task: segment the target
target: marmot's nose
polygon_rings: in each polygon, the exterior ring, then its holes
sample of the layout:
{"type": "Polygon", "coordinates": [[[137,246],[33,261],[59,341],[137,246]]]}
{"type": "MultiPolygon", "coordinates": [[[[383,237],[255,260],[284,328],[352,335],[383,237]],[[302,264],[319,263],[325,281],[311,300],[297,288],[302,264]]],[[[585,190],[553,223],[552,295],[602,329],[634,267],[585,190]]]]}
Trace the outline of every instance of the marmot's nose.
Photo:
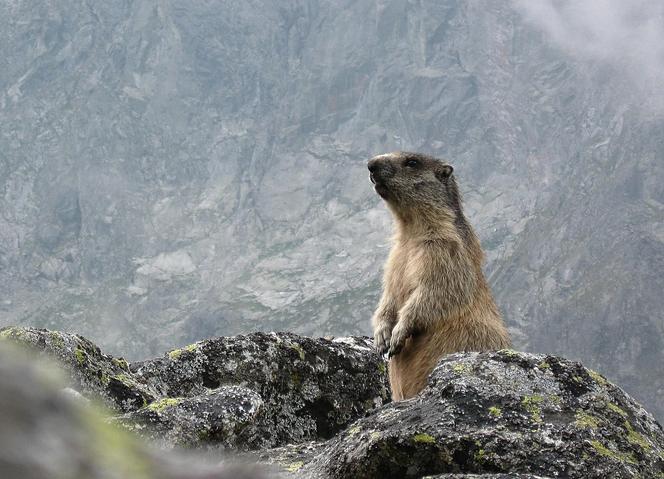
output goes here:
{"type": "Polygon", "coordinates": [[[368,168],[370,172],[372,174],[377,172],[379,168],[379,160],[374,158],[374,159],[369,160],[368,164],[368,168]]]}

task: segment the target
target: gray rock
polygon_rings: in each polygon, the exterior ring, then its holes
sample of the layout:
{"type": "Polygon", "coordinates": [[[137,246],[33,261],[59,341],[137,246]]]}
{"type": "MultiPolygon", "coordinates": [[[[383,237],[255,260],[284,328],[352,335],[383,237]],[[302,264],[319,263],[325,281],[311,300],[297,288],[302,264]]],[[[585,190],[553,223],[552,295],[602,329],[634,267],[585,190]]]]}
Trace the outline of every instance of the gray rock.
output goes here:
{"type": "Polygon", "coordinates": [[[259,416],[263,417],[265,411],[261,397],[251,389],[235,386],[223,386],[215,390],[190,398],[165,398],[155,402],[139,410],[116,419],[116,421],[129,429],[151,438],[164,446],[169,447],[173,445],[191,447],[213,444],[227,448],[237,448],[252,441],[257,428],[249,426],[256,424],[259,416]]]}
{"type": "Polygon", "coordinates": [[[426,476],[421,479],[550,479],[543,476],[528,474],[496,474],[488,473],[486,474],[441,474],[433,476],[426,476]]]}
{"type": "MultiPolygon", "coordinates": [[[[315,439],[328,439],[359,417],[390,400],[385,361],[375,353],[368,338],[311,339],[288,333],[256,333],[245,336],[222,337],[204,341],[172,351],[157,359],[130,365],[136,380],[168,398],[203,398],[195,402],[183,401],[182,407],[168,408],[174,415],[183,408],[191,410],[201,407],[210,399],[209,393],[227,395],[229,390],[218,390],[231,385],[238,385],[258,393],[260,400],[245,394],[245,400],[257,413],[249,415],[256,420],[250,429],[236,438],[244,448],[262,448],[315,439]]],[[[176,421],[188,421],[186,414],[176,421]]],[[[213,433],[207,440],[214,442],[216,437],[213,433]]],[[[196,414],[201,415],[205,409],[200,409],[196,414]]]]}
{"type": "Polygon", "coordinates": [[[450,473],[465,474],[495,474],[486,477],[500,477],[506,474],[523,474],[527,477],[612,478],[655,477],[664,473],[664,433],[661,426],[635,401],[600,375],[576,363],[552,356],[502,351],[491,353],[468,353],[451,355],[443,359],[430,378],[427,388],[413,400],[389,404],[360,420],[329,442],[327,446],[302,472],[313,477],[328,478],[399,478],[450,473]]]}
{"type": "Polygon", "coordinates": [[[293,474],[297,477],[301,477],[303,467],[324,451],[328,443],[320,441],[311,441],[297,444],[291,444],[284,446],[245,453],[246,456],[252,460],[260,463],[277,467],[286,474],[293,474]]]}
{"type": "Polygon", "coordinates": [[[8,479],[124,479],[128,478],[157,479],[258,479],[266,476],[258,467],[221,465],[197,458],[155,451],[127,432],[105,423],[103,417],[93,409],[62,393],[60,380],[53,370],[45,367],[4,341],[0,341],[0,477],[8,479]]]}
{"type": "Polygon", "coordinates": [[[64,368],[71,379],[71,384],[75,390],[97,400],[101,400],[106,406],[121,412],[135,410],[146,405],[154,400],[157,394],[152,388],[136,381],[129,369],[129,365],[126,360],[106,355],[94,344],[82,336],[43,329],[10,327],[0,329],[0,338],[14,341],[27,347],[50,359],[56,359],[64,368]]]}
{"type": "MultiPolygon", "coordinates": [[[[310,339],[287,333],[256,333],[251,335],[211,339],[171,351],[156,359],[131,364],[122,368],[139,391],[150,391],[154,400],[145,406],[132,403],[126,413],[118,406],[109,420],[169,448],[176,446],[203,449],[214,458],[225,450],[242,452],[234,461],[256,461],[278,467],[283,474],[324,479],[391,477],[490,478],[600,478],[656,477],[664,472],[664,431],[649,413],[618,387],[583,365],[557,357],[510,351],[453,354],[443,359],[431,376],[427,388],[414,399],[389,404],[385,363],[374,351],[368,338],[310,339]]],[[[1,331],[0,336],[64,360],[74,389],[89,397],[104,397],[117,406],[116,398],[104,383],[87,380],[98,377],[97,371],[112,371],[118,360],[104,354],[82,337],[43,330],[12,328],[1,331]],[[78,361],[77,348],[90,353],[91,360],[78,361]]],[[[57,398],[83,408],[82,399],[57,387],[57,398]]]]}
{"type": "Polygon", "coordinates": [[[0,330],[0,337],[19,343],[49,358],[56,358],[70,375],[72,388],[89,397],[99,399],[124,415],[115,419],[119,424],[169,446],[187,446],[210,445],[241,449],[256,449],[312,440],[328,439],[359,417],[390,400],[385,361],[375,353],[368,338],[311,339],[288,333],[257,333],[245,336],[215,338],[174,350],[157,359],[129,364],[123,360],[103,354],[97,346],[81,336],[39,329],[11,327],[0,330]]]}

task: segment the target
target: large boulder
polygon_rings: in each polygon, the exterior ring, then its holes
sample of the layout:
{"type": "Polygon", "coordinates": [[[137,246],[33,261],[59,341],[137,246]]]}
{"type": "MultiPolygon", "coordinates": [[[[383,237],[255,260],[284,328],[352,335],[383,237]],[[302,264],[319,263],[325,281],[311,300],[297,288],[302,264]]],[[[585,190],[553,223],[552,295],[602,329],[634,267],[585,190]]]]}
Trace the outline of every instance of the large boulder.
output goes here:
{"type": "Polygon", "coordinates": [[[476,477],[463,474],[476,474],[486,478],[518,473],[526,477],[612,478],[659,477],[664,476],[664,434],[661,426],[634,400],[599,374],[585,368],[581,364],[550,356],[505,351],[456,354],[445,357],[432,374],[425,390],[414,399],[385,405],[369,416],[361,419],[329,442],[323,451],[301,469],[300,473],[319,478],[403,478],[442,474],[436,477],[476,477]]]}
{"type": "Polygon", "coordinates": [[[129,364],[123,359],[104,354],[91,342],[81,336],[42,329],[11,327],[0,330],[0,337],[19,343],[46,357],[58,359],[71,378],[71,387],[89,398],[99,399],[121,415],[113,418],[114,422],[167,446],[192,446],[211,445],[234,449],[258,449],[311,440],[328,439],[371,410],[389,401],[389,388],[384,360],[375,353],[368,338],[311,339],[288,333],[255,333],[250,335],[210,339],[171,351],[156,359],[129,364]]]}
{"type": "Polygon", "coordinates": [[[452,473],[453,474],[441,474],[433,476],[426,476],[421,479],[549,479],[542,476],[530,474],[521,474],[501,473],[491,474],[493,473],[483,474],[466,474],[460,473],[456,474],[452,473]]]}
{"type": "MultiPolygon", "coordinates": [[[[222,337],[204,341],[170,352],[159,358],[130,365],[136,380],[169,399],[163,408],[146,407],[150,412],[139,411],[128,415],[128,419],[146,425],[149,430],[162,429],[163,423],[174,424],[191,423],[193,414],[199,419],[212,417],[204,411],[210,406],[211,394],[230,386],[243,386],[245,392],[235,391],[235,400],[248,404],[241,414],[253,417],[253,422],[240,435],[236,432],[223,438],[212,430],[214,426],[202,420],[199,432],[206,441],[243,448],[256,449],[316,439],[328,439],[371,410],[389,401],[389,390],[385,362],[374,351],[368,338],[311,339],[288,333],[254,333],[244,336],[222,337]],[[258,396],[252,399],[251,390],[258,396]],[[193,402],[186,398],[199,398],[193,402]]],[[[173,437],[175,444],[197,442],[190,434],[182,441],[173,437]]]]}

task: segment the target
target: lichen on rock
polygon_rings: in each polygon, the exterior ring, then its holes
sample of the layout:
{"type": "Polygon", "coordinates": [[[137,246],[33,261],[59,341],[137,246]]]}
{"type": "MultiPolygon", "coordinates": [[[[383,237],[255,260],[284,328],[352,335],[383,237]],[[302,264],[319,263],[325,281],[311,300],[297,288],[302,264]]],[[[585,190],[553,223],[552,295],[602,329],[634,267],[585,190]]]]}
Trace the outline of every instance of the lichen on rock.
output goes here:
{"type": "Polygon", "coordinates": [[[152,439],[164,446],[198,447],[210,445],[233,449],[240,449],[252,440],[252,435],[259,434],[259,417],[263,411],[263,402],[259,395],[250,389],[237,386],[223,386],[206,394],[188,398],[165,398],[150,404],[145,407],[117,418],[113,421],[152,439]]]}
{"type": "Polygon", "coordinates": [[[7,327],[0,330],[0,338],[19,344],[42,356],[55,359],[62,365],[71,378],[73,388],[93,399],[100,401],[106,406],[116,411],[125,412],[138,409],[153,400],[158,394],[148,386],[137,381],[129,370],[128,364],[124,359],[111,357],[105,354],[94,344],[82,336],[43,329],[23,327],[7,327]]]}
{"type": "Polygon", "coordinates": [[[611,478],[656,477],[664,471],[664,432],[654,418],[620,389],[578,363],[556,357],[510,351],[453,354],[445,357],[431,375],[427,388],[414,399],[385,405],[366,418],[359,419],[348,429],[353,433],[340,435],[327,442],[323,450],[300,471],[314,478],[338,479],[345,478],[401,477],[530,477],[611,478]]]}
{"type": "Polygon", "coordinates": [[[414,399],[390,403],[386,362],[374,352],[369,338],[311,339],[288,333],[262,333],[210,339],[168,352],[158,358],[130,364],[122,359],[105,355],[93,344],[80,336],[27,328],[0,329],[0,338],[11,340],[60,360],[69,372],[73,389],[88,397],[100,397],[115,408],[110,421],[168,448],[183,447],[233,451],[251,460],[272,464],[285,476],[326,479],[391,477],[482,478],[602,478],[661,477],[664,472],[664,433],[661,426],[638,403],[599,374],[576,363],[558,357],[509,351],[452,354],[443,358],[430,377],[427,387],[414,399]]]}
{"type": "Polygon", "coordinates": [[[262,404],[253,424],[241,435],[234,437],[234,447],[249,449],[280,446],[288,443],[330,438],[366,412],[389,401],[389,389],[384,360],[374,352],[368,338],[346,338],[333,340],[308,338],[289,333],[255,333],[247,335],[213,338],[169,353],[159,358],[132,364],[130,368],[137,379],[157,391],[163,397],[206,398],[228,386],[241,386],[256,393],[262,404]]]}

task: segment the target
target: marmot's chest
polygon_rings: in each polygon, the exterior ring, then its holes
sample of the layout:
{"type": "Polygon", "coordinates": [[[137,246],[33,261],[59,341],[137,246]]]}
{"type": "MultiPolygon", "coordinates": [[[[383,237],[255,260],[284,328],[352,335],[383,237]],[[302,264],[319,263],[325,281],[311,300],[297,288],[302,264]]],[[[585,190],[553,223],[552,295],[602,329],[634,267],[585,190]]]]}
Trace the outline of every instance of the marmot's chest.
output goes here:
{"type": "Polygon", "coordinates": [[[392,289],[400,308],[406,302],[411,294],[420,284],[423,273],[423,269],[431,266],[422,264],[420,252],[416,246],[406,245],[398,246],[392,265],[392,270],[390,273],[392,285],[392,289]]]}

